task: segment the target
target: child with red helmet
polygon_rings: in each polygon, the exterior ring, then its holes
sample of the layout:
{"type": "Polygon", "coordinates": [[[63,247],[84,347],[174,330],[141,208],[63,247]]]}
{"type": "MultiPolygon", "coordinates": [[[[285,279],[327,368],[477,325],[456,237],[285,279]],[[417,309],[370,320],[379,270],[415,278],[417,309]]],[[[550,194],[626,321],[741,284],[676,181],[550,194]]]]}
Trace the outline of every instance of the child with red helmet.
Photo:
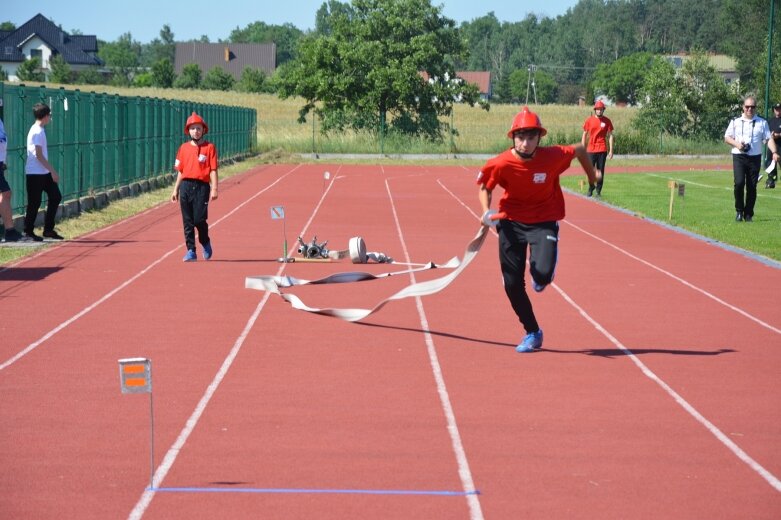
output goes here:
{"type": "Polygon", "coordinates": [[[516,352],[531,352],[542,347],[543,333],[535,317],[530,300],[526,292],[524,279],[526,256],[529,248],[530,268],[534,291],[540,292],[552,282],[557,259],[558,223],[565,215],[565,207],[559,177],[570,165],[573,159],[578,159],[591,184],[598,179],[583,145],[539,147],[540,140],[547,132],[537,115],[525,107],[515,117],[508,135],[514,143],[511,148],[491,159],[482,168],[476,181],[480,186],[478,196],[483,212],[483,225],[496,226],[499,237],[499,257],[506,295],[526,332],[524,339],[516,348],[516,352]],[[490,209],[493,189],[500,185],[504,190],[497,212],[490,209]]]}
{"type": "Polygon", "coordinates": [[[208,215],[208,203],[218,198],[218,161],[216,146],[203,138],[208,132],[208,127],[205,122],[197,113],[193,112],[186,122],[183,132],[190,137],[190,141],[183,143],[177,153],[174,168],[178,173],[171,197],[171,202],[179,202],[183,220],[184,234],[187,251],[182,261],[188,262],[197,260],[195,240],[195,230],[198,230],[198,239],[203,248],[203,259],[209,260],[213,253],[207,221],[208,215]]]}
{"type": "Polygon", "coordinates": [[[586,119],[583,126],[584,131],[582,135],[581,144],[586,148],[592,163],[597,171],[600,172],[600,178],[596,184],[590,183],[589,187],[588,196],[592,196],[596,187],[596,193],[598,197],[601,193],[604,180],[604,175],[606,160],[613,158],[613,149],[614,141],[613,132],[614,128],[610,119],[604,116],[605,104],[599,99],[594,105],[594,115],[586,119]]]}

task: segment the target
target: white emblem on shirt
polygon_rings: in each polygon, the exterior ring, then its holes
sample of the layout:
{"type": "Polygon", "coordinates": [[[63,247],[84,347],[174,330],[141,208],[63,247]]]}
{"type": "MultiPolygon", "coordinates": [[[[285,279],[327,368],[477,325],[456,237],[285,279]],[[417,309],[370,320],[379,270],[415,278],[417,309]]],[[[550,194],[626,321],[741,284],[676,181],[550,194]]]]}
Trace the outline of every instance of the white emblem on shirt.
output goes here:
{"type": "Polygon", "coordinates": [[[542,173],[535,173],[533,176],[533,183],[537,184],[541,184],[545,183],[547,174],[544,172],[540,172],[542,173]]]}
{"type": "Polygon", "coordinates": [[[477,180],[476,178],[477,182],[478,180],[479,182],[483,175],[483,174],[482,170],[481,172],[480,170],[477,175],[477,180]]]}

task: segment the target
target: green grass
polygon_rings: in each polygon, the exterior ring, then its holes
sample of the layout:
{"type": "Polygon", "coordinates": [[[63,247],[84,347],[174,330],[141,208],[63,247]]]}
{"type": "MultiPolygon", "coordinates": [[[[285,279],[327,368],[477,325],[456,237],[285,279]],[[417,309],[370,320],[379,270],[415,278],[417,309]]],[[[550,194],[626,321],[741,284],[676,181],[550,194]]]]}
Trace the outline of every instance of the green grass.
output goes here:
{"type": "MultiPolygon", "coordinates": [[[[611,174],[609,168],[602,194],[602,201],[630,211],[641,217],[661,221],[781,262],[781,191],[764,189],[764,182],[760,182],[753,223],[734,222],[733,180],[731,166],[724,166],[720,169],[700,171],[611,174]],[[669,218],[671,191],[667,184],[672,180],[685,186],[684,196],[679,196],[675,190],[673,197],[673,215],[669,218]]],[[[568,175],[562,178],[562,186],[576,192],[581,192],[580,181],[585,177],[568,175]]]]}

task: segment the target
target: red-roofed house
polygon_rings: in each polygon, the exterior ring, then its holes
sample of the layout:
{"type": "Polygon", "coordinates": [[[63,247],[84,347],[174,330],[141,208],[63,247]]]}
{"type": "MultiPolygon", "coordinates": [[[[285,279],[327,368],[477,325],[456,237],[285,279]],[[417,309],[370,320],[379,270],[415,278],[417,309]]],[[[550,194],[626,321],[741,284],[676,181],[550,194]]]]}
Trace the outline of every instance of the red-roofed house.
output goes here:
{"type": "MultiPolygon", "coordinates": [[[[457,71],[455,75],[468,83],[476,85],[479,90],[481,98],[486,101],[490,99],[492,95],[491,82],[491,75],[490,71],[457,71]]],[[[425,71],[420,73],[424,80],[428,81],[429,77],[425,71]]]]}

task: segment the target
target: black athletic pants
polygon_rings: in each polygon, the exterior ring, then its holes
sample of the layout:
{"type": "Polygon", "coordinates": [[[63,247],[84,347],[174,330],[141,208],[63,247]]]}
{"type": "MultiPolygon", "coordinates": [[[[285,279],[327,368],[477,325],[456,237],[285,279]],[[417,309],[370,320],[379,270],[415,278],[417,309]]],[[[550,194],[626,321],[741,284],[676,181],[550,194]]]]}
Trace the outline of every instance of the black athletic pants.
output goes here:
{"type": "Polygon", "coordinates": [[[741,213],[745,216],[753,217],[755,204],[757,195],[757,188],[760,166],[761,168],[761,155],[750,155],[742,154],[733,154],[734,195],[736,212],[741,213]]]}
{"type": "Polygon", "coordinates": [[[191,179],[183,179],[179,188],[179,199],[183,222],[185,242],[188,250],[195,250],[195,229],[198,229],[198,240],[203,245],[209,244],[210,241],[207,222],[210,187],[209,183],[191,179]]]}
{"type": "Polygon", "coordinates": [[[546,285],[552,282],[557,259],[558,231],[558,223],[554,221],[531,224],[526,224],[502,219],[497,226],[499,237],[499,256],[505,291],[517,316],[527,333],[539,331],[539,327],[529,298],[526,292],[524,276],[528,248],[530,252],[529,256],[530,272],[533,280],[540,285],[546,285]]]}
{"type": "Polygon", "coordinates": [[[41,204],[43,192],[47,193],[47,206],[44,223],[44,232],[54,231],[57,208],[62,200],[62,195],[57,184],[53,179],[50,173],[41,175],[31,174],[26,174],[26,187],[28,200],[24,224],[24,232],[30,234],[34,232],[35,222],[41,204]]]}

